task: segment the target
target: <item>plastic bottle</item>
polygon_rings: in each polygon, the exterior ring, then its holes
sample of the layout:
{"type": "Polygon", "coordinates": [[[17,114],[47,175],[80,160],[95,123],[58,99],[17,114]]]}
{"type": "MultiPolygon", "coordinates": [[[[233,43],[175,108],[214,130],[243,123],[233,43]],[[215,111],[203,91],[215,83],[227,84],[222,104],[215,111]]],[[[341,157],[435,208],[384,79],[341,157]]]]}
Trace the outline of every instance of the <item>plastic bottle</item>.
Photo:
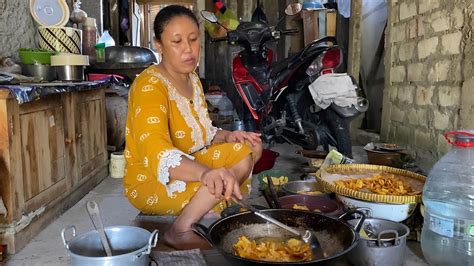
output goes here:
{"type": "Polygon", "coordinates": [[[95,46],[97,42],[97,31],[96,22],[95,18],[87,17],[84,23],[83,24],[83,48],[82,50],[84,55],[88,55],[89,56],[91,61],[95,61],[95,55],[96,57],[94,45],[95,46]]]}
{"type": "Polygon", "coordinates": [[[448,141],[453,144],[453,148],[434,165],[425,184],[423,194],[423,201],[425,208],[421,244],[424,256],[430,265],[474,265],[474,130],[449,132],[444,135],[448,141]]]}
{"type": "Polygon", "coordinates": [[[107,47],[116,45],[115,44],[115,42],[111,35],[109,34],[108,30],[105,30],[102,36],[99,38],[98,43],[105,43],[106,48],[107,47]]]}

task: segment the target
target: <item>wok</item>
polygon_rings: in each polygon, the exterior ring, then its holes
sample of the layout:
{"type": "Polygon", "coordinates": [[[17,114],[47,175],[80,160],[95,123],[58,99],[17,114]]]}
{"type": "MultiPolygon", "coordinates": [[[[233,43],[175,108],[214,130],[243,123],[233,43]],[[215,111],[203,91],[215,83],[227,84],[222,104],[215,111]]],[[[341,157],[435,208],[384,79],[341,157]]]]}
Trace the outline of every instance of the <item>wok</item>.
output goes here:
{"type": "Polygon", "coordinates": [[[364,213],[357,210],[352,210],[342,215],[337,219],[320,214],[308,211],[289,209],[270,209],[261,211],[283,223],[303,232],[307,229],[311,231],[318,239],[324,252],[327,256],[326,257],[302,262],[273,262],[249,259],[244,258],[234,255],[233,245],[237,242],[239,237],[244,235],[251,240],[265,238],[270,238],[284,240],[294,237],[291,233],[272,224],[268,223],[263,219],[249,212],[245,212],[239,213],[219,219],[208,227],[197,223],[193,224],[193,231],[204,238],[226,258],[231,264],[240,265],[323,265],[346,253],[356,246],[359,238],[358,232],[365,219],[364,213]],[[361,215],[359,222],[355,226],[345,223],[343,220],[350,217],[353,213],[357,213],[361,215]]]}

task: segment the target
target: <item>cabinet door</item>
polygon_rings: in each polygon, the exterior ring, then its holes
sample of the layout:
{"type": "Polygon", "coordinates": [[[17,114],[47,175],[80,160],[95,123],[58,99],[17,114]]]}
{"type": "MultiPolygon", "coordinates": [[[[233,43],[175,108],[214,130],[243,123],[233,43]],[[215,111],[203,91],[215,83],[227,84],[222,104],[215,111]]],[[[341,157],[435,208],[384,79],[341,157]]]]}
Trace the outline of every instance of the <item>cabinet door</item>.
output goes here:
{"type": "Polygon", "coordinates": [[[106,132],[104,91],[94,91],[75,93],[76,101],[76,107],[75,111],[76,115],[75,130],[75,134],[77,149],[79,172],[79,178],[82,179],[103,165],[107,161],[106,144],[106,132]]]}
{"type": "Polygon", "coordinates": [[[21,151],[23,178],[23,187],[25,206],[25,211],[32,211],[49,202],[55,199],[67,190],[65,176],[65,157],[64,134],[64,120],[63,107],[52,101],[44,101],[46,104],[36,105],[40,108],[35,108],[33,104],[28,107],[23,107],[19,117],[21,130],[21,151]]]}

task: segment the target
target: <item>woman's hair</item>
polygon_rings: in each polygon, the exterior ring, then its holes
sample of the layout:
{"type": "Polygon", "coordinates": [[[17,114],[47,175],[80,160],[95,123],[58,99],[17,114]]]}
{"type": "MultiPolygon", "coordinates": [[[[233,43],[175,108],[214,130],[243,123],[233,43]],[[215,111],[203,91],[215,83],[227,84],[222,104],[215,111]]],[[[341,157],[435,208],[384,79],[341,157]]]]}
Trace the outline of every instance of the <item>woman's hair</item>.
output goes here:
{"type": "Polygon", "coordinates": [[[161,35],[166,25],[174,18],[180,16],[186,16],[196,23],[197,26],[199,26],[198,20],[191,10],[183,6],[179,5],[169,5],[159,11],[155,18],[154,23],[154,33],[157,40],[161,42],[161,35]]]}

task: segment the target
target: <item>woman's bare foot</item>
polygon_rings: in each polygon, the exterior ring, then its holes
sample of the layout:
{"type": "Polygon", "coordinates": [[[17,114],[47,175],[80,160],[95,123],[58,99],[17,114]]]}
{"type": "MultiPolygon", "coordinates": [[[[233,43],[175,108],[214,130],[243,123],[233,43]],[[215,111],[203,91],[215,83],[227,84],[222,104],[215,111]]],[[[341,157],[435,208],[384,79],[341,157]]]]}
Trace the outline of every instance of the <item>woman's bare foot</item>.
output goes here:
{"type": "Polygon", "coordinates": [[[180,250],[186,250],[198,248],[204,250],[213,248],[210,245],[206,240],[195,233],[193,231],[177,232],[171,227],[164,233],[164,240],[165,244],[175,249],[180,250]]]}

